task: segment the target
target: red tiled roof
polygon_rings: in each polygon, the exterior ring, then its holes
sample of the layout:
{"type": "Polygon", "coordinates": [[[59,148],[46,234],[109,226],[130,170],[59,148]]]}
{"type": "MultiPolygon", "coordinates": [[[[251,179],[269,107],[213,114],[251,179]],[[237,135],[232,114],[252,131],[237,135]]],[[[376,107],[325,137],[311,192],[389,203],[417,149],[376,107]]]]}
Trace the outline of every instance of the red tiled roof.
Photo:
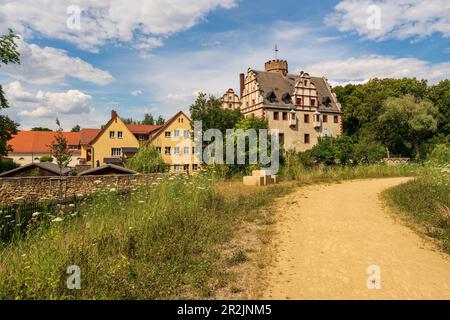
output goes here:
{"type": "Polygon", "coordinates": [[[134,134],[148,134],[153,132],[161,128],[163,126],[159,125],[127,125],[127,128],[134,134]]]}
{"type": "MultiPolygon", "coordinates": [[[[50,147],[55,139],[56,132],[42,131],[19,131],[12,139],[8,141],[8,145],[10,145],[13,153],[50,153],[50,147]]],[[[67,140],[68,145],[80,145],[80,132],[63,132],[63,134],[67,140]]],[[[81,151],[78,150],[74,153],[78,153],[81,151]]]]}
{"type": "Polygon", "coordinates": [[[81,135],[80,140],[80,144],[85,145],[90,143],[98,134],[101,130],[99,129],[82,129],[80,132],[81,135]]]}

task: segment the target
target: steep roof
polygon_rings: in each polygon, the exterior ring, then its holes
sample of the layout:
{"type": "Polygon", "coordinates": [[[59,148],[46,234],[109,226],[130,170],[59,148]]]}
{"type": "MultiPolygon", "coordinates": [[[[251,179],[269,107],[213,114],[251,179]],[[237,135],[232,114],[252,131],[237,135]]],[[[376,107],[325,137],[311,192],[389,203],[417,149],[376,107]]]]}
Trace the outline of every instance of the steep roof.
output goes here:
{"type": "MultiPolygon", "coordinates": [[[[51,153],[51,146],[55,139],[56,132],[44,131],[20,131],[15,135],[13,136],[11,140],[8,141],[8,145],[12,146],[12,152],[15,153],[51,153]]],[[[80,145],[80,139],[81,135],[80,132],[63,132],[64,137],[67,139],[68,145],[80,145]]],[[[78,150],[72,150],[72,152],[76,154],[81,152],[78,150]]]]}
{"type": "Polygon", "coordinates": [[[159,125],[126,125],[129,130],[134,134],[150,134],[155,131],[161,128],[163,126],[159,125]]]}
{"type": "MultiPolygon", "coordinates": [[[[296,82],[301,79],[299,75],[288,74],[285,77],[282,73],[276,72],[256,71],[252,70],[255,74],[257,82],[264,98],[264,104],[269,105],[273,104],[275,106],[282,103],[282,98],[287,92],[293,97],[296,82]],[[272,103],[268,100],[268,96],[272,91],[276,97],[276,102],[272,103]]],[[[331,91],[331,87],[328,84],[325,78],[319,77],[311,77],[311,81],[315,86],[318,94],[319,102],[319,111],[332,112],[340,112],[340,107],[331,91]],[[330,102],[328,106],[324,103],[329,98],[330,102]]]]}
{"type": "MultiPolygon", "coordinates": [[[[40,168],[46,171],[48,171],[56,175],[60,175],[60,169],[58,165],[53,163],[47,162],[44,162],[40,163],[33,163],[22,166],[19,167],[0,174],[0,177],[10,177],[15,175],[26,170],[28,170],[34,168],[40,168]]],[[[62,169],[62,175],[66,175],[73,169],[66,167],[62,169]]]]}
{"type": "Polygon", "coordinates": [[[81,135],[80,140],[80,144],[85,145],[89,144],[98,134],[101,130],[99,129],[83,129],[80,131],[81,135]]]}
{"type": "Polygon", "coordinates": [[[79,174],[80,176],[93,175],[117,174],[136,174],[138,173],[134,171],[123,167],[111,164],[107,164],[102,166],[93,168],[82,172],[79,174]]]}
{"type": "Polygon", "coordinates": [[[168,127],[172,124],[174,120],[178,118],[180,115],[184,115],[186,118],[190,120],[188,116],[182,111],[180,111],[178,112],[168,120],[165,122],[163,126],[161,126],[159,130],[154,132],[154,133],[149,140],[150,141],[154,140],[157,137],[168,127]]]}

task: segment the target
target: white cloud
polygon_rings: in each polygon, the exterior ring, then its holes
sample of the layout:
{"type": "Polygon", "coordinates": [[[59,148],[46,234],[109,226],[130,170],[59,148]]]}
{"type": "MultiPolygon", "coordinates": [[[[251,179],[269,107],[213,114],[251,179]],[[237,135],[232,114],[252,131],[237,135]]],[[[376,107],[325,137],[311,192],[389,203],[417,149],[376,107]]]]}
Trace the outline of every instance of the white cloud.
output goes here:
{"type": "Polygon", "coordinates": [[[307,70],[313,74],[324,75],[334,84],[361,83],[365,82],[372,78],[392,78],[415,77],[419,79],[426,79],[433,83],[448,78],[450,74],[450,62],[434,64],[427,61],[414,58],[399,58],[375,55],[339,60],[325,61],[307,66],[307,70]]]}
{"type": "Polygon", "coordinates": [[[68,56],[66,51],[50,47],[40,47],[34,44],[29,44],[22,40],[18,40],[18,50],[21,55],[21,64],[9,64],[0,68],[0,73],[8,75],[16,79],[36,84],[58,84],[64,82],[65,78],[72,78],[100,85],[108,84],[114,80],[113,76],[109,72],[95,68],[90,64],[81,59],[68,56]]]}
{"type": "Polygon", "coordinates": [[[14,81],[5,86],[5,94],[11,106],[11,111],[20,116],[39,117],[50,117],[55,118],[60,114],[68,114],[73,115],[78,114],[89,113],[93,110],[91,106],[92,97],[78,90],[69,90],[65,92],[45,92],[40,90],[35,93],[30,92],[23,88],[23,87],[19,81],[14,81]]]}
{"type": "Polygon", "coordinates": [[[429,1],[417,0],[388,0],[382,1],[360,0],[342,0],[335,6],[334,11],[326,17],[325,21],[328,25],[337,27],[341,31],[345,32],[354,31],[359,35],[372,40],[399,39],[415,38],[418,39],[430,36],[434,33],[439,33],[446,37],[450,37],[450,2],[447,0],[433,0],[429,1]],[[367,20],[374,12],[367,12],[370,5],[376,5],[380,10],[380,23],[379,28],[368,28],[367,20]]]}
{"type": "Polygon", "coordinates": [[[9,26],[28,37],[43,35],[49,38],[67,41],[76,44],[79,48],[96,52],[98,48],[106,43],[123,42],[132,43],[139,47],[146,49],[161,45],[161,40],[156,37],[170,35],[176,32],[188,29],[205,19],[206,15],[211,11],[220,8],[230,9],[236,5],[234,0],[72,0],[69,4],[78,6],[82,12],[79,30],[74,30],[67,28],[67,21],[71,16],[66,12],[69,5],[66,1],[46,1],[36,5],[36,0],[24,0],[18,1],[0,0],[0,30],[6,30],[9,26]],[[136,38],[136,34],[144,36],[136,38]]]}
{"type": "Polygon", "coordinates": [[[142,94],[142,91],[140,90],[133,90],[132,92],[131,90],[131,95],[136,96],[138,96],[142,94]]]}

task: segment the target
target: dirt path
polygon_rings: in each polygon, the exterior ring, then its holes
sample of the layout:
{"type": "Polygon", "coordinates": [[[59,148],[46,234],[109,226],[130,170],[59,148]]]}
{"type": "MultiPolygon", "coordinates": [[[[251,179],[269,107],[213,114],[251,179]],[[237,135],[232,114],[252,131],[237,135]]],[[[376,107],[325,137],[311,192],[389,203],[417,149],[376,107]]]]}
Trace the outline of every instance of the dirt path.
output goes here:
{"type": "Polygon", "coordinates": [[[353,181],[330,185],[318,185],[300,189],[281,200],[279,204],[277,231],[274,240],[274,261],[269,269],[262,298],[267,299],[450,299],[450,258],[436,249],[434,245],[423,239],[397,219],[383,205],[378,196],[381,191],[407,181],[406,177],[385,179],[353,181]],[[381,289],[368,290],[367,283],[368,276],[367,268],[372,265],[380,266],[381,275],[381,289]]]}

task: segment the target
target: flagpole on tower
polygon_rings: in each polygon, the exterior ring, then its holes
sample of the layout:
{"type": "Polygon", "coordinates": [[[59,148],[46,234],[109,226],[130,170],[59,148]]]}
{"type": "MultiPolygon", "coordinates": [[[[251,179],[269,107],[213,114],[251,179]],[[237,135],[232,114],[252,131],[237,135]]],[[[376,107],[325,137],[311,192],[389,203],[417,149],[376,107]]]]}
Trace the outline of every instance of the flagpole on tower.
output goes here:
{"type": "Polygon", "coordinates": [[[278,57],[278,53],[279,51],[277,45],[277,44],[275,44],[275,51],[274,49],[275,53],[275,58],[277,61],[278,57]]]}

